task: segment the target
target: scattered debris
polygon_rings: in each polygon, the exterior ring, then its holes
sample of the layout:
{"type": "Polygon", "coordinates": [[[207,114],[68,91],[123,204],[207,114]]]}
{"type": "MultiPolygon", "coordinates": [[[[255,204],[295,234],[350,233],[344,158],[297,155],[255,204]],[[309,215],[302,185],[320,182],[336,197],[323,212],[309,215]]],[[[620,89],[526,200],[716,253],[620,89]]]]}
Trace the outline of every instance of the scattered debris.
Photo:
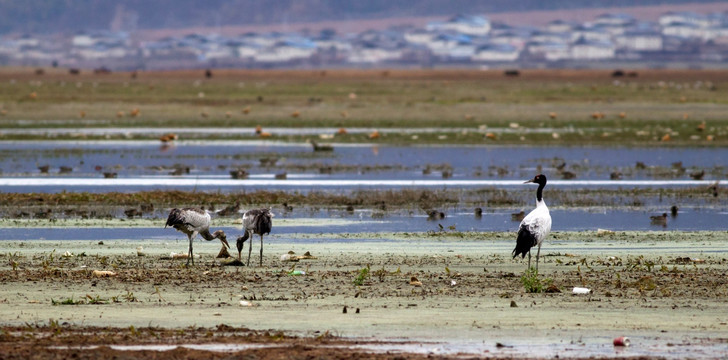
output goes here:
{"type": "Polygon", "coordinates": [[[573,294],[587,294],[591,293],[591,290],[587,288],[579,287],[574,287],[572,291],[573,294]]]}
{"type": "Polygon", "coordinates": [[[316,257],[311,255],[308,251],[303,255],[295,255],[295,252],[291,251],[288,252],[288,253],[281,255],[281,261],[299,262],[300,260],[317,259],[316,257]]]}
{"type": "Polygon", "coordinates": [[[597,228],[597,235],[600,236],[613,235],[615,232],[611,230],[603,229],[599,228],[598,230],[597,228]]]}
{"type": "Polygon", "coordinates": [[[92,273],[93,276],[98,277],[112,277],[117,275],[116,273],[112,271],[108,271],[94,270],[92,273]]]}
{"type": "Polygon", "coordinates": [[[622,336],[620,337],[618,337],[613,340],[613,345],[616,346],[625,347],[630,346],[630,342],[629,338],[622,336]]]}

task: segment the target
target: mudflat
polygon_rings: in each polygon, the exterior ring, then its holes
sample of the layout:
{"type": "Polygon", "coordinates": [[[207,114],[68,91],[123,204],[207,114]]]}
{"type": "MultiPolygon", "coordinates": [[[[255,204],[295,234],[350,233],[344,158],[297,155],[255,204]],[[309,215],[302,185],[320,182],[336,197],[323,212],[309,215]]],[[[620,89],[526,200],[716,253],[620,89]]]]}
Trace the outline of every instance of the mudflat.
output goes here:
{"type": "MultiPolygon", "coordinates": [[[[0,316],[3,328],[0,346],[8,358],[51,353],[60,358],[99,353],[98,345],[109,354],[129,354],[147,359],[162,356],[196,358],[246,354],[255,358],[276,358],[308,355],[331,358],[345,354],[366,356],[449,357],[487,356],[506,357],[572,357],[577,358],[626,356],[710,358],[728,356],[728,233],[724,232],[554,232],[542,248],[537,279],[523,283],[528,260],[511,260],[514,233],[375,233],[265,237],[263,266],[258,266],[260,239],[254,239],[250,266],[225,266],[216,256],[221,248],[219,242],[195,241],[195,266],[185,267],[186,259],[174,259],[173,253],[187,253],[186,241],[150,240],[54,241],[3,241],[0,257],[0,316]],[[294,256],[309,252],[314,258],[293,262],[280,259],[291,250],[294,256]],[[625,348],[612,346],[613,337],[628,336],[633,345],[625,348]],[[589,288],[589,294],[573,294],[574,287],[589,288]]],[[[242,259],[247,261],[247,242],[242,259]]]]}

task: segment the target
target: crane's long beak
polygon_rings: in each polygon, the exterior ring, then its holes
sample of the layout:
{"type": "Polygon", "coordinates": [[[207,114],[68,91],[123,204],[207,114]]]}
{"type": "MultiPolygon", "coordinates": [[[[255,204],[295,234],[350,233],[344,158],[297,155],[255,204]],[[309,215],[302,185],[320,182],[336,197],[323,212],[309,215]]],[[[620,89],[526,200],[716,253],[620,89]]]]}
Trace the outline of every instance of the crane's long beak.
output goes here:
{"type": "Polygon", "coordinates": [[[230,246],[228,242],[225,238],[220,238],[221,241],[229,250],[230,246]]]}
{"type": "Polygon", "coordinates": [[[529,183],[534,183],[534,179],[530,179],[532,180],[528,180],[524,182],[524,184],[529,183]]]}

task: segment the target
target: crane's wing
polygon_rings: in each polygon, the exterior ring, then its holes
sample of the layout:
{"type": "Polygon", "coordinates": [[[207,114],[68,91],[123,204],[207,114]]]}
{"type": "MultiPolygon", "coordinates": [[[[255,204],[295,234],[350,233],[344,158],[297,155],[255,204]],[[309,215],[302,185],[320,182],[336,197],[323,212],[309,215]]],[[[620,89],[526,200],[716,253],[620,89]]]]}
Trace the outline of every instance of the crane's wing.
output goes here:
{"type": "Polygon", "coordinates": [[[197,229],[201,230],[209,228],[211,222],[210,219],[210,215],[203,210],[196,208],[190,208],[178,209],[176,208],[171,210],[165,226],[171,226],[178,228],[185,226],[193,229],[197,229]]]}
{"type": "Polygon", "coordinates": [[[530,250],[534,246],[545,239],[549,234],[551,227],[551,219],[548,212],[535,211],[530,213],[520,224],[518,232],[516,248],[513,250],[512,254],[514,258],[520,254],[523,258],[530,250]]]}

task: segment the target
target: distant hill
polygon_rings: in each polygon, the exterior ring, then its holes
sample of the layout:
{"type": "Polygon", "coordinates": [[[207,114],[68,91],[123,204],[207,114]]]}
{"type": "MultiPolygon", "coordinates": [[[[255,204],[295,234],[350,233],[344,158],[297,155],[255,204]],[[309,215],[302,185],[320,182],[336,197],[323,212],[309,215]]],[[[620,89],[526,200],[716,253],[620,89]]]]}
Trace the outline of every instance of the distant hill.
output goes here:
{"type": "Polygon", "coordinates": [[[402,1],[380,0],[355,1],[323,0],[140,0],[30,0],[26,1],[10,0],[0,0],[0,33],[66,33],[84,30],[124,30],[128,31],[152,29],[308,23],[339,20],[359,20],[404,17],[446,16],[461,12],[490,14],[532,11],[564,10],[662,5],[721,3],[721,1],[699,0],[553,0],[412,0],[402,1]]]}

